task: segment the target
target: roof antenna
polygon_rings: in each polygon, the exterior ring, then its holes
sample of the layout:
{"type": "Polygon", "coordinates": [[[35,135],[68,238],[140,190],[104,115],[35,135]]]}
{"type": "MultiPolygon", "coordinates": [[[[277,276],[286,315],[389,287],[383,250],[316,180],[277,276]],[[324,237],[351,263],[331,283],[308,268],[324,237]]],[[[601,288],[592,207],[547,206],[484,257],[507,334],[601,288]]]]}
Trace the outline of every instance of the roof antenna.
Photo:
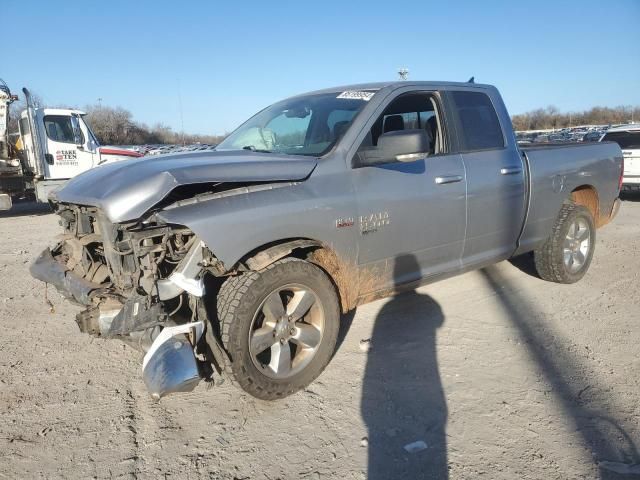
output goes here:
{"type": "Polygon", "coordinates": [[[475,83],[474,78],[474,76],[472,76],[468,81],[467,83],[471,83],[471,84],[475,83]]]}
{"type": "Polygon", "coordinates": [[[409,72],[408,68],[404,67],[400,67],[402,68],[399,68],[397,74],[398,72],[399,78],[400,80],[404,81],[408,79],[409,72]]]}

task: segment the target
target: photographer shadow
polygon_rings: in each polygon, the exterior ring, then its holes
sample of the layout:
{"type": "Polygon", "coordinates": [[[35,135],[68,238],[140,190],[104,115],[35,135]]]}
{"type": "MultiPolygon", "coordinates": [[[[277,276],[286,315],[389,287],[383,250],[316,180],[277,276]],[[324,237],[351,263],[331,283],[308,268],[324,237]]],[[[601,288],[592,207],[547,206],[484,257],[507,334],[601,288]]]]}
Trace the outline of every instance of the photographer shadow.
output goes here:
{"type": "MultiPolygon", "coordinates": [[[[362,415],[368,429],[368,479],[443,479],[448,477],[446,434],[447,406],[439,372],[436,348],[436,331],[444,323],[444,316],[438,303],[428,295],[414,291],[396,296],[384,305],[376,318],[370,343],[364,380],[361,405],[362,415]],[[421,441],[427,445],[415,444],[417,451],[409,452],[403,447],[421,441]]],[[[418,271],[417,261],[413,255],[403,255],[395,259],[394,278],[398,279],[402,272],[418,271]]]]}

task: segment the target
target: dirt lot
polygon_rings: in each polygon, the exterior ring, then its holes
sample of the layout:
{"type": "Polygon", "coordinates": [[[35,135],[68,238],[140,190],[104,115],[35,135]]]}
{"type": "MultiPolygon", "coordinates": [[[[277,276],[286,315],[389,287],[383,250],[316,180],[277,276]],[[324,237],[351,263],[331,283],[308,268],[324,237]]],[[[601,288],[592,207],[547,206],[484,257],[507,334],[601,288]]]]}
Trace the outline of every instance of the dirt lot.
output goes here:
{"type": "Polygon", "coordinates": [[[170,396],[157,403],[148,396],[141,380],[140,354],[117,341],[105,341],[80,334],[74,322],[76,308],[66,304],[56,292],[48,291],[55,311],[45,303],[43,285],[29,278],[28,263],[58,232],[56,217],[26,206],[0,219],[0,478],[125,478],[316,479],[465,478],[518,479],[631,478],[612,471],[640,463],[640,354],[640,291],[640,202],[626,201],[616,222],[599,231],[595,258],[587,277],[577,285],[559,287],[528,275],[526,262],[503,264],[419,289],[413,293],[366,305],[344,320],[344,338],[326,372],[305,391],[273,404],[255,400],[226,384],[208,389],[202,383],[193,393],[170,396]],[[428,448],[409,454],[403,446],[422,439],[428,448]],[[359,342],[371,338],[371,350],[363,352],[359,342]]]}

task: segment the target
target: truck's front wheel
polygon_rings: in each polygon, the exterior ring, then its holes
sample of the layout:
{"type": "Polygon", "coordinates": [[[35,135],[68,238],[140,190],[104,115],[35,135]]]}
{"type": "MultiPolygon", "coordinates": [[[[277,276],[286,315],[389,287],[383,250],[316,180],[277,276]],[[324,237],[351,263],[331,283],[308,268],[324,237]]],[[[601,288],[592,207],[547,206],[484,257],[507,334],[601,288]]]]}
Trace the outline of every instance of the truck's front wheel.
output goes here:
{"type": "Polygon", "coordinates": [[[335,347],[339,326],[339,310],[338,299],[333,285],[325,273],[315,265],[295,258],[284,258],[258,272],[247,272],[227,279],[218,293],[217,307],[221,338],[231,360],[226,369],[236,383],[253,396],[268,400],[285,397],[305,387],[319,375],[330,360],[335,347]]]}
{"type": "Polygon", "coordinates": [[[593,218],[589,210],[583,206],[572,204],[565,204],[562,208],[554,225],[552,233],[545,243],[534,251],[535,268],[542,279],[559,283],[574,283],[581,279],[589,268],[593,255],[595,246],[596,234],[593,218]]]}

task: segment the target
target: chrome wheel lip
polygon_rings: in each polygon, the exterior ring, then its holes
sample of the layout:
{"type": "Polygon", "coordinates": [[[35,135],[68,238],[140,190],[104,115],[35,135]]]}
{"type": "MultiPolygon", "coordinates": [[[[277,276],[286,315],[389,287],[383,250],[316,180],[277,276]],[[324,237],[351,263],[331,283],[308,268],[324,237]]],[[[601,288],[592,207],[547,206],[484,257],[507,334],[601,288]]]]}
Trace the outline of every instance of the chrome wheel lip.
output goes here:
{"type": "Polygon", "coordinates": [[[323,339],[325,327],[325,314],[318,295],[314,290],[304,284],[292,283],[274,289],[264,298],[254,315],[249,329],[248,342],[248,350],[253,364],[261,373],[270,378],[280,380],[287,379],[299,373],[307,367],[318,351],[323,339]],[[282,300],[280,306],[286,315],[275,318],[271,311],[278,311],[277,300],[282,292],[291,297],[286,304],[282,300]],[[264,354],[268,351],[270,362],[264,362],[264,354]],[[301,307],[302,315],[298,312],[296,307],[301,307]],[[306,310],[306,302],[310,305],[306,310]],[[310,295],[311,299],[304,295],[310,295]]]}
{"type": "Polygon", "coordinates": [[[592,246],[592,242],[590,226],[586,219],[578,216],[570,226],[563,242],[563,262],[565,267],[569,273],[574,274],[578,273],[585,266],[592,246]]]}

